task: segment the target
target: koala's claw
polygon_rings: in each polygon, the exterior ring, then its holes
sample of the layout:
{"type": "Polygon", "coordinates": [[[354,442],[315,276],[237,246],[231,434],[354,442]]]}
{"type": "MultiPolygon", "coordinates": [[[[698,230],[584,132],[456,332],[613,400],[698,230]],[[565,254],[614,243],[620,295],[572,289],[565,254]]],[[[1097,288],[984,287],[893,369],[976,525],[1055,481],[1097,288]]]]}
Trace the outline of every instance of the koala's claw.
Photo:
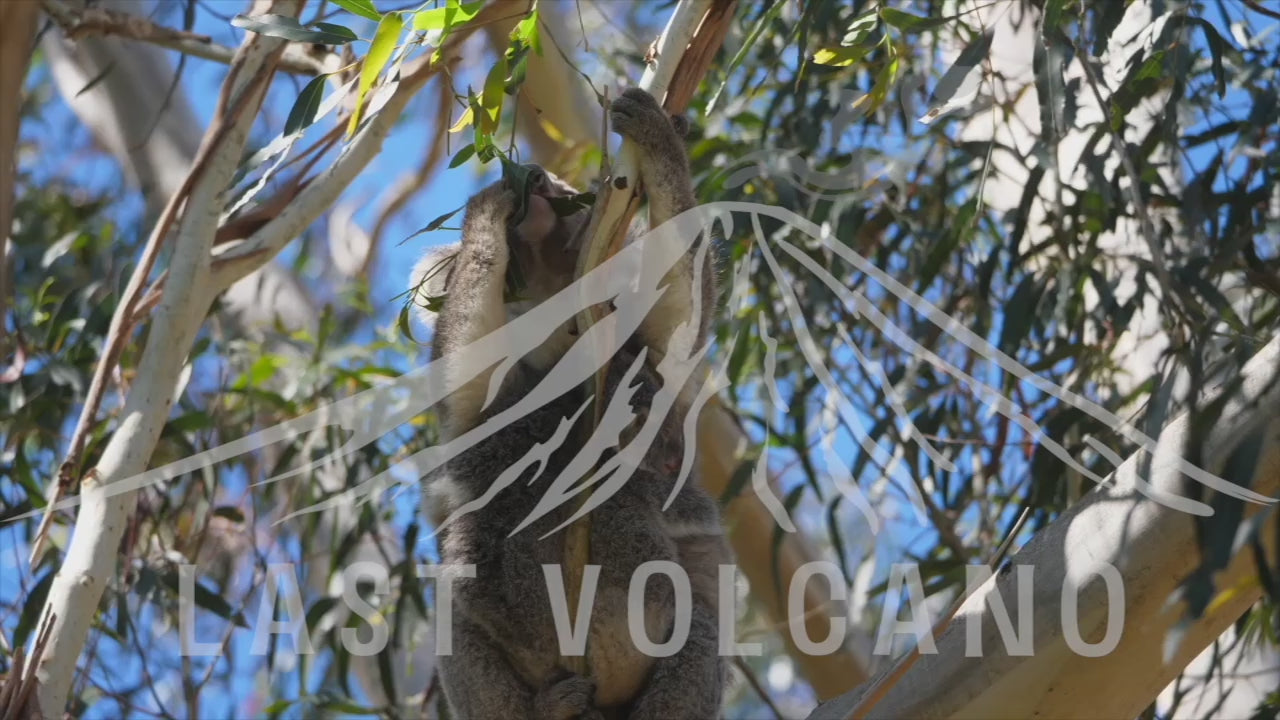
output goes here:
{"type": "Polygon", "coordinates": [[[667,115],[655,98],[648,92],[638,88],[629,88],[610,104],[610,121],[615,132],[644,146],[651,147],[674,142],[681,137],[680,128],[687,125],[683,118],[678,119],[667,115]]]}
{"type": "Polygon", "coordinates": [[[550,681],[536,696],[534,702],[535,717],[539,720],[575,720],[592,717],[595,688],[595,683],[592,679],[571,673],[561,679],[550,681]]]}
{"type": "Polygon", "coordinates": [[[661,106],[653,95],[647,91],[638,87],[628,87],[621,93],[620,98],[630,100],[653,109],[660,110],[661,106]]]}

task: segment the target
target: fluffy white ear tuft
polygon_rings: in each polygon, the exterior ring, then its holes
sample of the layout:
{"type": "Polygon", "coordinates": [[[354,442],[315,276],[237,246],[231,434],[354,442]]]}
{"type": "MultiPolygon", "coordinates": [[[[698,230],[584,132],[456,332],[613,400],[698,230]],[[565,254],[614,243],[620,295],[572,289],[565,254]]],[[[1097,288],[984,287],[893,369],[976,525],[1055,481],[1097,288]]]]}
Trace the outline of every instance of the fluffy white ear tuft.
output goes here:
{"type": "Polygon", "coordinates": [[[409,289],[411,293],[411,301],[418,319],[428,328],[433,328],[436,314],[430,307],[433,298],[438,299],[445,295],[448,277],[452,267],[454,255],[459,251],[460,243],[451,243],[429,248],[412,269],[409,278],[409,289]]]}

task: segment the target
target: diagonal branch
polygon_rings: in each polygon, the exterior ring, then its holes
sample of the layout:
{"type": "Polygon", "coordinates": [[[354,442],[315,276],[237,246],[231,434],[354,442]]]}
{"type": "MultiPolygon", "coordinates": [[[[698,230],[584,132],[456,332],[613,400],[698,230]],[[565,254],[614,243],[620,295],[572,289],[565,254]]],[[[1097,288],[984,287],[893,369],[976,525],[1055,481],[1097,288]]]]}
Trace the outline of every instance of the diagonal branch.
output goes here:
{"type": "MultiPolygon", "coordinates": [[[[225,64],[232,64],[236,50],[213,42],[209,36],[171,28],[155,23],[147,18],[119,11],[95,7],[78,8],[63,0],[40,0],[42,7],[62,29],[68,39],[73,41],[92,36],[107,35],[122,37],[145,42],[193,56],[225,64]]],[[[278,65],[279,69],[291,73],[314,76],[325,72],[323,58],[311,55],[299,44],[291,44],[285,48],[278,65]]]]}
{"type": "MultiPolygon", "coordinates": [[[[209,256],[221,207],[221,196],[233,176],[285,41],[250,33],[239,51],[224,86],[214,121],[206,135],[184,188],[171,203],[172,208],[182,199],[186,206],[174,240],[172,259],[167,270],[166,286],[183,290],[164,294],[157,309],[138,368],[138,381],[129,389],[118,428],[112,435],[93,473],[84,481],[83,501],[63,562],[51,584],[43,612],[53,626],[50,644],[38,667],[40,708],[59,716],[66,703],[72,679],[107,582],[115,575],[118,548],[130,518],[132,491],[113,495],[105,491],[111,483],[144,471],[168,417],[176,382],[202,321],[216,294],[208,276],[209,256]]],[[[118,332],[131,315],[133,302],[119,305],[111,326],[118,332]]],[[[275,0],[271,10],[296,15],[301,6],[299,0],[275,0]]],[[[157,245],[164,234],[159,225],[150,245],[157,245]]],[[[99,364],[110,362],[109,348],[99,364]]]]}
{"type": "Polygon", "coordinates": [[[431,62],[426,56],[406,64],[398,84],[381,110],[368,120],[336,161],[307,185],[279,215],[257,230],[243,242],[216,256],[213,265],[214,285],[224,289],[256,270],[273,257],[334,203],[351,182],[381,150],[382,144],[408,103],[431,77],[454,62],[462,44],[473,32],[507,10],[503,3],[493,3],[481,10],[464,29],[451,33],[439,60],[431,62]]]}
{"type": "MultiPolygon", "coordinates": [[[[1202,561],[1196,518],[1151,498],[1150,492],[1183,492],[1186,481],[1179,464],[1197,442],[1210,467],[1233,466],[1238,482],[1259,493],[1274,494],[1280,486],[1280,338],[1270,342],[1246,364],[1218,420],[1204,438],[1193,437],[1192,418],[1186,413],[1165,427],[1150,458],[1138,452],[1118,467],[1108,484],[1099,487],[1041,531],[1002,568],[973,591],[936,642],[936,652],[921,656],[892,688],[872,682],[815,709],[812,720],[857,717],[1135,717],[1207,646],[1227,630],[1262,594],[1256,559],[1248,550],[1236,551],[1229,564],[1213,575],[1216,594],[1202,615],[1190,619],[1177,589],[1202,561]],[[1013,656],[1003,640],[991,604],[998,593],[1009,616],[1032,613],[1031,656],[1013,656]],[[1240,448],[1253,440],[1259,449],[1251,466],[1236,467],[1240,448]],[[981,657],[969,657],[971,634],[980,636],[981,657]],[[1094,658],[1077,650],[1084,641],[1094,645],[1091,654],[1107,650],[1094,658]],[[1030,585],[1029,602],[1021,602],[1019,588],[1030,585]],[[1020,565],[1035,569],[1029,574],[1008,571],[1020,565]],[[1105,648],[1110,634],[1118,634],[1114,646],[1105,648]]],[[[1243,524],[1252,526],[1268,557],[1275,557],[1276,517],[1272,509],[1246,503],[1243,524]]]]}

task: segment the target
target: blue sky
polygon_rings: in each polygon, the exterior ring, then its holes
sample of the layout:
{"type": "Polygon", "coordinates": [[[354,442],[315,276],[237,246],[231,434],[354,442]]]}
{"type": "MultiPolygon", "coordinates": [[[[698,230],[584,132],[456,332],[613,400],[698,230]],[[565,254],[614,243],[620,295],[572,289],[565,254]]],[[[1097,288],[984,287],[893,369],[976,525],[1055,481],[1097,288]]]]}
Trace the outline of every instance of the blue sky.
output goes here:
{"type": "MultiPolygon", "coordinates": [[[[431,219],[462,204],[482,182],[473,165],[438,173],[415,207],[393,223],[378,253],[378,260],[372,276],[373,297],[380,324],[389,324],[401,307],[396,297],[405,289],[408,270],[427,245],[455,240],[455,232],[443,231],[400,242],[431,219]]],[[[415,169],[426,151],[427,144],[436,134],[427,112],[433,99],[429,91],[416,100],[404,121],[390,136],[383,151],[354,183],[345,197],[357,204],[356,220],[368,230],[378,210],[376,200],[402,174],[415,169]]],[[[207,125],[226,67],[194,58],[188,61],[184,85],[198,119],[207,125]]],[[[44,158],[35,167],[38,173],[60,174],[91,187],[106,187],[119,181],[110,159],[77,157],[78,165],[56,155],[44,158]]],[[[302,82],[277,81],[267,102],[255,141],[264,142],[281,127],[302,82]]],[[[24,128],[24,133],[37,133],[48,138],[75,126],[79,123],[60,101],[54,100],[41,128],[24,128]]],[[[243,32],[202,11],[195,30],[231,47],[238,45],[243,32]]],[[[918,549],[934,543],[933,534],[903,525],[889,534],[918,549]]],[[[260,672],[239,677],[232,688],[234,698],[245,698],[264,691],[260,672]]],[[[217,0],[210,6],[232,13],[244,5],[238,0],[217,0]]],[[[371,36],[371,23],[356,19],[349,24],[363,37],[371,36]]],[[[855,452],[853,444],[844,435],[836,450],[847,458],[855,452]]],[[[4,547],[9,541],[0,539],[1,566],[7,570],[11,553],[4,547]]],[[[123,215],[141,214],[139,201],[125,204],[123,215]]],[[[220,703],[230,700],[211,695],[209,710],[217,716],[220,703]]],[[[297,688],[277,688],[275,692],[286,696],[297,688]]],[[[1197,165],[1197,153],[1192,153],[1187,161],[1197,165]]],[[[496,178],[496,168],[489,171],[488,179],[496,178]]],[[[366,46],[360,45],[356,51],[362,55],[366,46]]],[[[1204,42],[1198,33],[1192,41],[1204,42]]],[[[465,87],[465,77],[456,84],[465,87]]],[[[999,324],[992,331],[998,334],[999,324]]]]}

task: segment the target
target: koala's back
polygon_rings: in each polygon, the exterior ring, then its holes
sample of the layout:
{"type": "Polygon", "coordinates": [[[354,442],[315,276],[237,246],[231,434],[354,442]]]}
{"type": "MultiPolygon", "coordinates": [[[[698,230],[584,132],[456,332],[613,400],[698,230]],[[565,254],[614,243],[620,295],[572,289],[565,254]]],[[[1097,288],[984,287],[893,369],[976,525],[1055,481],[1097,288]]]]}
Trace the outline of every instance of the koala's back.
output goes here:
{"type": "MultiPolygon", "coordinates": [[[[514,668],[530,686],[537,687],[558,670],[560,654],[544,565],[562,564],[566,552],[564,531],[539,540],[569,518],[577,505],[571,501],[512,535],[578,451],[581,425],[573,427],[563,445],[552,453],[544,469],[535,463],[484,506],[457,519],[441,533],[442,560],[447,563],[475,565],[475,579],[455,581],[456,610],[504,643],[514,668]]],[[[656,561],[682,562],[671,528],[695,522],[717,527],[717,508],[692,473],[667,511],[662,510],[674,488],[683,457],[683,417],[672,412],[623,487],[590,513],[590,564],[601,567],[590,620],[588,651],[600,706],[623,704],[641,690],[654,659],[635,649],[627,626],[627,596],[634,572],[643,562],[656,561]]],[[[584,399],[575,389],[508,425],[450,461],[445,467],[455,504],[479,497],[505,472],[554,435],[562,422],[578,413],[584,399]]],[[[644,596],[644,624],[651,642],[664,642],[670,633],[674,603],[672,581],[660,576],[648,580],[644,596]]],[[[648,409],[662,382],[647,363],[631,379],[632,405],[638,410],[648,409]]],[[[503,389],[485,415],[486,419],[517,403],[541,378],[531,368],[522,368],[528,380],[503,389]]],[[[606,396],[612,398],[637,355],[627,346],[611,360],[606,396]]],[[[712,564],[709,577],[690,577],[692,585],[716,581],[712,564]]],[[[589,423],[594,405],[588,405],[582,420],[589,423]]],[[[565,587],[567,597],[577,597],[578,587],[565,587]]],[[[707,568],[684,568],[691,576],[707,568]]]]}

